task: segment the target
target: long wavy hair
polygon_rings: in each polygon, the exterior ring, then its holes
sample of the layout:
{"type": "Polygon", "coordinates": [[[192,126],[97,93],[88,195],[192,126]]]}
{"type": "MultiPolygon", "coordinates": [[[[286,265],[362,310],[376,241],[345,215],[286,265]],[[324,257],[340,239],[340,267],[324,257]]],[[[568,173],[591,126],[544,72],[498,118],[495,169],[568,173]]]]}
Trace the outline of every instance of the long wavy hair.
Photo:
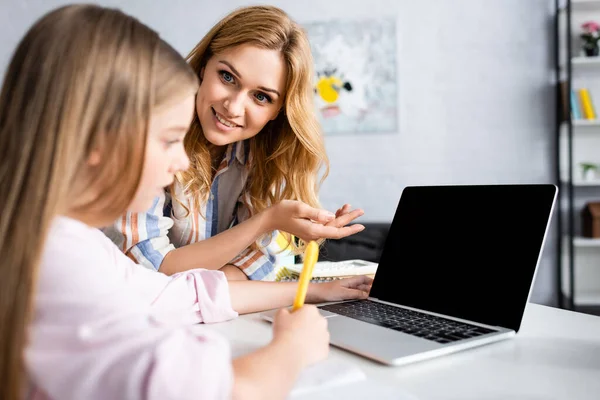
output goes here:
{"type": "Polygon", "coordinates": [[[39,261],[52,220],[59,213],[92,216],[87,222],[93,224],[113,220],[124,213],[134,197],[142,171],[147,132],[151,111],[184,98],[182,94],[193,95],[198,87],[198,78],[185,59],[145,25],[117,10],[88,5],[77,5],[58,8],[41,17],[29,30],[19,44],[8,67],[0,94],[0,222],[0,386],[4,399],[20,399],[25,382],[23,351],[27,343],[27,327],[32,314],[39,261]],[[90,156],[99,152],[101,159],[100,165],[90,165],[90,156]]]}
{"type": "MultiPolygon", "coordinates": [[[[233,47],[247,44],[263,49],[280,51],[286,64],[288,73],[283,108],[275,119],[268,122],[256,136],[248,139],[251,157],[250,173],[245,190],[245,204],[252,215],[286,199],[299,200],[314,207],[319,207],[318,189],[329,173],[329,163],[320,126],[315,113],[313,99],[313,59],[308,39],[304,30],[279,8],[271,6],[250,6],[237,9],[218,22],[187,56],[188,62],[199,76],[210,58],[233,47]]],[[[197,115],[184,142],[190,161],[190,168],[178,175],[178,181],[194,207],[199,210],[209,196],[212,176],[210,151],[212,146],[205,137],[197,115]]],[[[302,250],[304,243],[297,244],[287,235],[288,242],[296,253],[302,250]]]]}

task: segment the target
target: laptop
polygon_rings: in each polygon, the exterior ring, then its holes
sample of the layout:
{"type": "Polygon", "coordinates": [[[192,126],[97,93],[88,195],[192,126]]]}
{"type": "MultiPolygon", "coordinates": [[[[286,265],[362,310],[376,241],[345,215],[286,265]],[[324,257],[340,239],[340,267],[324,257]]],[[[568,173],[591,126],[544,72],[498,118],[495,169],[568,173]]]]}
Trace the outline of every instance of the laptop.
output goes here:
{"type": "MultiPolygon", "coordinates": [[[[411,186],[404,188],[383,249],[369,299],[323,304],[318,307],[328,321],[330,344],[387,365],[401,365],[424,360],[511,338],[518,333],[540,261],[558,192],[557,186],[550,184],[497,184],[480,185],[411,186]]],[[[271,321],[276,310],[260,314],[263,319],[271,321]]]]}

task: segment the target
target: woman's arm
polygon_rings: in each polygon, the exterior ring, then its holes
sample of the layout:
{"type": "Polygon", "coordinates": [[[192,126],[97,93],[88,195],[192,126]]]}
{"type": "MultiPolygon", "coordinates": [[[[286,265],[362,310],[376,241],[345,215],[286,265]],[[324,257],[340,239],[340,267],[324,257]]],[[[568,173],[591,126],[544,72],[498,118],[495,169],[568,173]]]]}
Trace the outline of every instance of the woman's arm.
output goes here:
{"type": "Polygon", "coordinates": [[[168,275],[192,269],[201,268],[215,270],[219,269],[225,265],[239,254],[243,250],[248,247],[261,236],[268,232],[268,213],[260,213],[255,216],[243,222],[212,237],[176,249],[168,253],[164,259],[160,267],[160,271],[168,275]]]}
{"type": "Polygon", "coordinates": [[[173,225],[173,219],[164,215],[164,209],[171,200],[167,197],[166,193],[161,193],[154,201],[152,206],[148,211],[139,213],[127,212],[116,220],[109,226],[102,229],[103,233],[126,255],[135,262],[142,265],[151,270],[158,270],[166,254],[175,249],[168,236],[169,231],[173,225]]]}
{"type": "Polygon", "coordinates": [[[168,275],[195,268],[220,269],[263,235],[274,230],[281,230],[306,240],[314,240],[320,238],[326,238],[337,239],[354,234],[362,230],[364,226],[357,224],[345,226],[350,222],[363,214],[362,210],[358,209],[339,217],[336,224],[330,224],[337,219],[335,215],[327,211],[313,208],[299,201],[284,200],[247,220],[213,237],[171,251],[165,256],[159,270],[168,275]]]}

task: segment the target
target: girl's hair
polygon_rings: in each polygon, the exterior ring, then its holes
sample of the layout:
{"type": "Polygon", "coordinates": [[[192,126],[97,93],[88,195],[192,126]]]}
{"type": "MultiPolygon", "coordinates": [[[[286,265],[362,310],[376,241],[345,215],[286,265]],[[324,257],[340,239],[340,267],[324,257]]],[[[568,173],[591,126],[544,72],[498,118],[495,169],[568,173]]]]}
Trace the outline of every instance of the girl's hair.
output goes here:
{"type": "Polygon", "coordinates": [[[151,112],[196,93],[199,79],[181,55],[159,38],[156,32],[118,10],[88,5],[60,7],[45,15],[33,25],[19,44],[8,67],[0,95],[0,262],[0,383],[5,399],[18,399],[24,386],[23,350],[27,342],[27,326],[30,321],[39,261],[53,216],[64,213],[91,216],[90,224],[114,220],[125,212],[137,189],[142,171],[147,131],[151,112]],[[91,162],[91,154],[100,155],[101,163],[91,162]]]}
{"type": "MultiPolygon", "coordinates": [[[[271,121],[255,136],[248,140],[252,157],[251,171],[246,188],[246,205],[252,214],[259,212],[271,205],[286,199],[300,200],[314,207],[319,207],[318,188],[329,173],[329,163],[319,124],[316,117],[313,100],[313,60],[309,42],[303,29],[282,10],[272,6],[251,6],[237,9],[217,23],[188,55],[188,61],[199,76],[211,57],[236,46],[247,44],[258,48],[279,51],[285,60],[288,72],[284,106],[275,120],[271,121]],[[323,171],[321,179],[317,182],[321,167],[323,171]]],[[[209,196],[212,175],[210,153],[211,145],[204,136],[197,115],[185,140],[185,145],[190,161],[190,169],[178,175],[178,181],[183,185],[184,191],[191,198],[196,210],[209,196]]],[[[296,252],[300,249],[292,242],[292,247],[296,252]]]]}

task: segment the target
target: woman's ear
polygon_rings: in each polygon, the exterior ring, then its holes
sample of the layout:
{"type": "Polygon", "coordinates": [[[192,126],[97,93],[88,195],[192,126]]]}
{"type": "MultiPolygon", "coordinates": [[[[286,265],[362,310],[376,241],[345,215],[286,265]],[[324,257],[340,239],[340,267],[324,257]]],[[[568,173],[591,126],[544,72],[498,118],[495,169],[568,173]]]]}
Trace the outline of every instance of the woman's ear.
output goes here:
{"type": "Polygon", "coordinates": [[[204,73],[205,71],[205,67],[202,67],[200,71],[199,78],[200,78],[200,82],[202,82],[204,73]]]}

